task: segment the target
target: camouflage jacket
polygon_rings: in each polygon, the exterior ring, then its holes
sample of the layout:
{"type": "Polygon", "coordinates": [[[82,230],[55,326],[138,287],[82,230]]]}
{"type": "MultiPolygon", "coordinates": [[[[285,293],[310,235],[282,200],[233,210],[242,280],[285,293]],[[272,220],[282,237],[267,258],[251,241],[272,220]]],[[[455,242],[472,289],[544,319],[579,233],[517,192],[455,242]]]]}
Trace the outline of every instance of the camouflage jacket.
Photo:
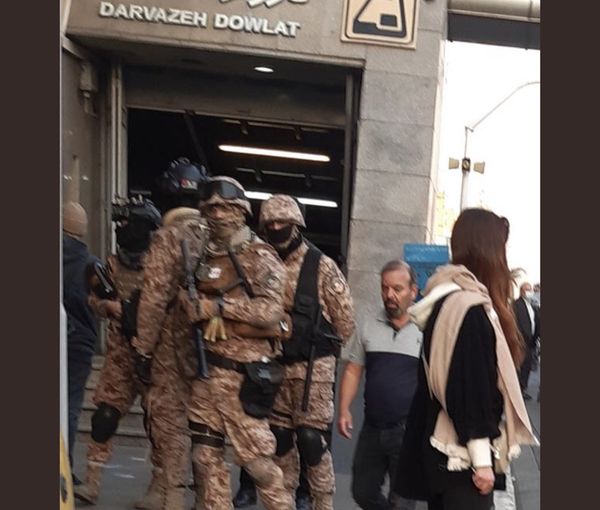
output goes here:
{"type": "Polygon", "coordinates": [[[183,280],[183,258],[181,248],[181,239],[188,239],[191,258],[197,260],[204,251],[208,238],[208,228],[197,209],[180,207],[170,210],[164,215],[162,227],[154,234],[151,245],[145,259],[144,277],[138,312],[137,337],[131,341],[136,351],[146,356],[153,356],[166,316],[175,302],[178,291],[183,280]]]}

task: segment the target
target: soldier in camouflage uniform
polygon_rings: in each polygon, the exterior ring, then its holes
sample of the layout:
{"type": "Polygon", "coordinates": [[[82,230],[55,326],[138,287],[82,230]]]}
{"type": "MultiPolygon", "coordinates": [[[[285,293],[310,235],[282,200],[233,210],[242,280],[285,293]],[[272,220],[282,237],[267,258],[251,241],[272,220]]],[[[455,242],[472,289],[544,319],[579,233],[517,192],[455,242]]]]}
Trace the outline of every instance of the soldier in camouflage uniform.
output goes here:
{"type": "MultiPolygon", "coordinates": [[[[117,254],[109,256],[106,266],[108,276],[115,287],[117,296],[98,296],[92,287],[89,300],[91,307],[99,317],[109,319],[106,355],[93,401],[98,407],[92,418],[91,440],[88,446],[87,455],[88,464],[85,483],[74,488],[75,497],[94,505],[99,495],[101,471],[112,455],[113,446],[112,437],[116,431],[120,419],[128,412],[138,395],[142,396],[142,406],[145,410],[145,387],[137,378],[134,368],[134,352],[130,344],[129,317],[123,318],[131,310],[130,305],[136,301],[136,293],[141,288],[143,276],[143,257],[150,243],[151,235],[161,224],[161,215],[150,201],[133,199],[129,204],[114,208],[120,213],[113,212],[113,221],[117,222],[116,230],[117,254]]],[[[160,502],[155,502],[158,496],[151,497],[156,492],[149,489],[147,496],[135,504],[136,508],[160,510],[160,502]]],[[[158,450],[152,447],[151,459],[155,476],[161,476],[161,459],[158,450]]]]}
{"type": "Polygon", "coordinates": [[[266,510],[290,510],[294,508],[293,498],[284,489],[282,472],[272,459],[277,442],[269,428],[268,417],[276,389],[283,376],[282,369],[269,362],[280,350],[281,321],[284,317],[283,302],[285,271],[274,250],[258,238],[245,224],[245,215],[252,212],[240,183],[227,177],[215,177],[208,186],[208,200],[201,203],[201,210],[210,227],[210,239],[205,256],[196,270],[198,299],[192,301],[186,291],[180,291],[180,300],[186,309],[190,322],[198,324],[204,330],[210,378],[194,380],[189,413],[193,444],[193,464],[201,473],[203,482],[198,494],[204,510],[229,510],[233,508],[231,500],[230,475],[224,459],[224,440],[227,435],[233,447],[236,463],[244,467],[255,481],[262,501],[266,510]],[[266,386],[253,386],[251,374],[266,378],[261,380],[266,386]]]}
{"type": "Polygon", "coordinates": [[[196,375],[197,363],[190,325],[176,299],[183,274],[181,239],[187,239],[191,256],[198,258],[203,252],[208,236],[208,229],[197,208],[192,207],[198,203],[199,192],[206,179],[206,171],[184,159],[173,162],[162,178],[161,187],[171,199],[170,208],[163,218],[163,227],[156,232],[145,262],[145,273],[138,313],[138,334],[132,343],[138,354],[136,369],[142,378],[150,384],[147,399],[149,425],[153,440],[160,450],[164,469],[165,496],[163,506],[164,510],[181,510],[185,508],[186,490],[191,463],[191,451],[190,436],[187,421],[187,407],[192,381],[196,375]]]}
{"type": "Polygon", "coordinates": [[[284,355],[281,362],[286,366],[285,379],[276,399],[270,421],[278,442],[276,461],[284,472],[286,488],[292,495],[298,485],[299,469],[299,452],[306,464],[313,510],[332,510],[335,487],[334,472],[331,453],[328,446],[334,414],[333,384],[335,380],[336,358],[339,354],[339,346],[331,337],[336,336],[342,346],[350,338],[355,328],[353,305],[347,282],[335,262],[305,240],[298,229],[306,224],[294,197],[286,195],[274,195],[262,204],[258,226],[284,262],[287,273],[287,284],[285,294],[285,308],[292,318],[291,339],[283,344],[284,355]],[[314,341],[315,356],[306,412],[302,408],[310,348],[314,341]],[[321,322],[322,326],[317,332],[313,324],[321,322]],[[321,305],[321,318],[316,315],[321,305]]]}

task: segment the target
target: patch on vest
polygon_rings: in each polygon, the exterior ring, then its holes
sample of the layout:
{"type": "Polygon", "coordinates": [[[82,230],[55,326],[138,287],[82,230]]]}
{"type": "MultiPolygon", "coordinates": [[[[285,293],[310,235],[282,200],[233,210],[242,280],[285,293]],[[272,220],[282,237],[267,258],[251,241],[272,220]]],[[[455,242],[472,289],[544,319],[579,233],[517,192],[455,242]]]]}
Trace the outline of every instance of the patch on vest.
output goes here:
{"type": "Polygon", "coordinates": [[[268,288],[273,290],[277,290],[277,291],[281,289],[282,285],[281,279],[274,273],[270,273],[266,276],[265,280],[265,284],[268,288]]]}
{"type": "Polygon", "coordinates": [[[208,275],[211,268],[205,263],[199,263],[197,267],[195,272],[196,280],[202,282],[206,281],[209,279],[208,275]]]}
{"type": "Polygon", "coordinates": [[[209,267],[208,270],[208,275],[207,275],[209,279],[217,279],[221,276],[222,270],[220,267],[209,267]]]}
{"type": "Polygon", "coordinates": [[[337,278],[337,279],[333,281],[331,288],[334,293],[337,294],[343,294],[345,289],[345,285],[343,281],[339,278],[337,278]]]}

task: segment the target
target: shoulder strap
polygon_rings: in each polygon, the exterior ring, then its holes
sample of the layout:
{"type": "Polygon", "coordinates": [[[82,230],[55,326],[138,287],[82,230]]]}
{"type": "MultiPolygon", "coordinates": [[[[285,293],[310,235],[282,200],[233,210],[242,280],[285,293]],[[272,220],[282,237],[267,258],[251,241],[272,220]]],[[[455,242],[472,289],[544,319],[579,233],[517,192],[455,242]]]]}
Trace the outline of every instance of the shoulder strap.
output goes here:
{"type": "Polygon", "coordinates": [[[306,252],[299,276],[294,301],[294,309],[299,305],[306,305],[306,298],[318,299],[318,270],[322,252],[314,245],[308,243],[308,251],[306,252]]]}

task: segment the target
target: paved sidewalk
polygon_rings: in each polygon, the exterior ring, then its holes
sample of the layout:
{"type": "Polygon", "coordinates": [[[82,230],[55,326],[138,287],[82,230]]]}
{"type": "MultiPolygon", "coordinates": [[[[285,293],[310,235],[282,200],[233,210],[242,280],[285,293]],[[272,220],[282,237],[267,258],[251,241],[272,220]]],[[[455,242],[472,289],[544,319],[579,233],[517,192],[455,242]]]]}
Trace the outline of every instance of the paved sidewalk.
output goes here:
{"type": "MultiPolygon", "coordinates": [[[[540,462],[541,446],[531,446],[523,449],[521,456],[512,463],[515,491],[516,508],[519,510],[540,510],[541,506],[540,499],[540,486],[541,464],[540,462]]],[[[529,384],[528,392],[533,398],[525,402],[536,437],[542,442],[541,435],[540,404],[537,400],[540,383],[541,368],[531,374],[529,384]]]]}
{"type": "MultiPolygon", "coordinates": [[[[94,507],[88,507],[97,510],[128,510],[133,508],[133,502],[143,495],[150,478],[150,467],[147,448],[116,446],[114,455],[104,473],[102,491],[98,504],[94,507]]],[[[540,447],[526,447],[519,458],[512,463],[512,478],[507,479],[507,492],[495,492],[495,510],[540,510],[540,447]]],[[[350,470],[354,441],[345,441],[336,433],[334,437],[333,448],[335,464],[337,488],[334,502],[336,510],[354,510],[358,508],[352,499],[350,491],[350,470]]],[[[540,416],[540,405],[536,399],[538,392],[540,376],[539,371],[531,374],[529,392],[533,398],[526,402],[531,421],[537,436],[541,441],[540,416]]],[[[84,475],[85,445],[77,444],[75,450],[75,471],[80,477],[84,475]]],[[[239,468],[232,466],[232,486],[234,493],[237,489],[239,468]]],[[[353,414],[360,419],[360,411],[357,407],[353,409],[353,414]]],[[[426,510],[426,504],[419,503],[416,510],[426,510]]],[[[190,509],[194,506],[191,490],[189,496],[190,509]]],[[[84,504],[77,502],[76,508],[87,508],[84,504]]],[[[251,510],[264,510],[261,504],[251,510]]],[[[357,431],[361,423],[355,423],[357,431]]]]}

